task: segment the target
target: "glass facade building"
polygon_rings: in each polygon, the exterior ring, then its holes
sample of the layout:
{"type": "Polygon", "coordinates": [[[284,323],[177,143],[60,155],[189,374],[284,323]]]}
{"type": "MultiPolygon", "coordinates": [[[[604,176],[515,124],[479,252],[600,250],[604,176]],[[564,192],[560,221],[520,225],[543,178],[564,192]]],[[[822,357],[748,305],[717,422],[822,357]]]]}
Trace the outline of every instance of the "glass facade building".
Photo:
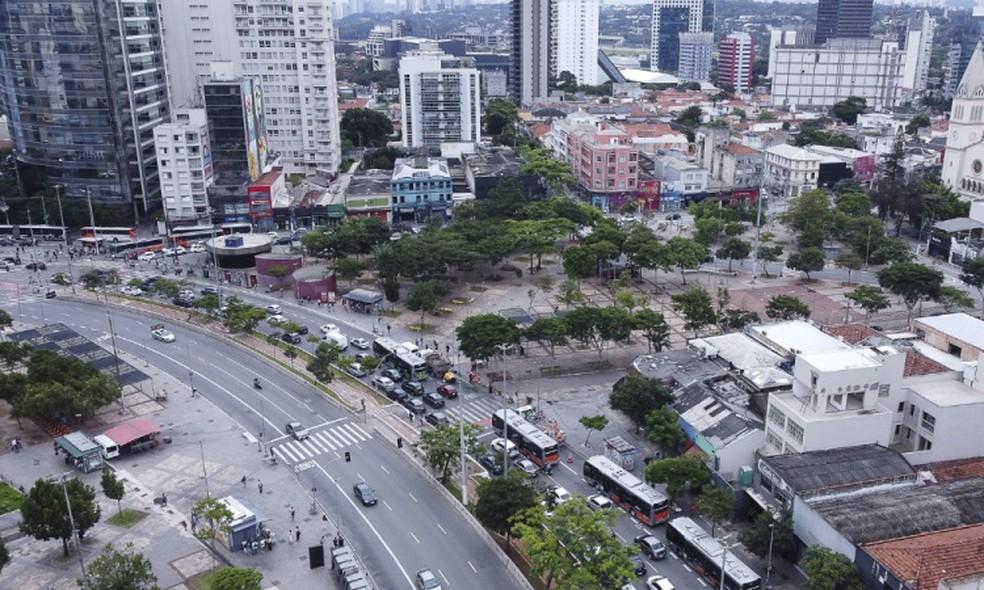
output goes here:
{"type": "Polygon", "coordinates": [[[30,194],[45,184],[60,184],[69,200],[90,198],[108,205],[131,207],[135,218],[160,205],[153,128],[169,119],[168,89],[157,0],[51,0],[44,2],[25,0],[5,0],[0,3],[0,94],[18,161],[22,186],[30,194]]]}

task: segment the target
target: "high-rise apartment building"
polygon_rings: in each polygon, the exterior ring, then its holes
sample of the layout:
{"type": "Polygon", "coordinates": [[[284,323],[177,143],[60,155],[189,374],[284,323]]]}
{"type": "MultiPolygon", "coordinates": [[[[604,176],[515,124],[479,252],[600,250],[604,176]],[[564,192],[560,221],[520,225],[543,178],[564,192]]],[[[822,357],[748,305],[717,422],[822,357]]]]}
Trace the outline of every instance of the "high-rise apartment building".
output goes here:
{"type": "Polygon", "coordinates": [[[927,10],[916,10],[908,19],[906,28],[902,37],[906,53],[906,59],[902,85],[906,92],[914,99],[919,99],[925,94],[928,83],[929,67],[932,55],[932,48],[935,35],[936,22],[927,10]]]}
{"type": "Polygon", "coordinates": [[[205,109],[178,109],[173,114],[173,122],[159,125],[155,129],[155,146],[163,207],[166,221],[170,225],[206,223],[210,220],[207,190],[213,181],[213,166],[206,113],[205,109]]]}
{"type": "Polygon", "coordinates": [[[404,56],[400,62],[401,121],[404,147],[438,146],[442,143],[479,142],[481,133],[480,110],[480,83],[478,69],[464,66],[461,59],[435,51],[423,51],[404,56]]]}
{"type": "Polygon", "coordinates": [[[161,204],[153,139],[155,126],[170,119],[168,85],[157,0],[62,0],[53,3],[30,0],[5,0],[0,3],[0,90],[22,183],[38,182],[22,188],[30,195],[45,185],[61,185],[68,199],[91,199],[105,204],[131,209],[135,219],[161,204]]]}
{"type": "Polygon", "coordinates": [[[713,48],[713,33],[705,32],[697,33],[680,33],[679,38],[679,56],[677,76],[681,81],[710,81],[710,76],[713,48]]]}
{"type": "Polygon", "coordinates": [[[233,12],[228,6],[220,11],[210,2],[202,0],[167,0],[161,4],[167,62],[170,68],[171,100],[175,107],[197,107],[202,105],[201,85],[210,75],[210,63],[218,61],[238,61],[239,53],[237,36],[233,32],[233,12]]]}
{"type": "Polygon", "coordinates": [[[548,96],[551,61],[551,0],[511,0],[510,6],[512,33],[512,43],[510,77],[511,94],[515,102],[530,105],[534,100],[548,96]]]}
{"type": "Polygon", "coordinates": [[[694,33],[701,32],[703,27],[703,12],[705,0],[653,0],[652,36],[650,66],[653,71],[669,72],[675,71],[679,64],[679,49],[680,33],[694,33]]]}
{"type": "Polygon", "coordinates": [[[718,70],[718,81],[720,85],[730,86],[738,93],[746,93],[751,92],[753,81],[753,68],[755,57],[755,44],[753,38],[747,33],[739,32],[730,34],[721,40],[719,47],[718,70]]]}
{"type": "Polygon", "coordinates": [[[580,85],[594,85],[598,83],[598,26],[600,0],[552,0],[552,36],[553,60],[552,71],[555,77],[564,71],[573,73],[580,85]]]}
{"type": "Polygon", "coordinates": [[[786,28],[770,28],[769,49],[768,54],[769,58],[767,76],[770,80],[774,77],[775,69],[775,57],[780,46],[786,46],[791,47],[795,46],[802,47],[813,45],[815,32],[812,28],[802,27],[790,27],[786,28]]]}
{"type": "Polygon", "coordinates": [[[819,0],[818,4],[815,40],[816,44],[824,44],[828,39],[839,38],[869,38],[871,35],[873,0],[819,0]]]}

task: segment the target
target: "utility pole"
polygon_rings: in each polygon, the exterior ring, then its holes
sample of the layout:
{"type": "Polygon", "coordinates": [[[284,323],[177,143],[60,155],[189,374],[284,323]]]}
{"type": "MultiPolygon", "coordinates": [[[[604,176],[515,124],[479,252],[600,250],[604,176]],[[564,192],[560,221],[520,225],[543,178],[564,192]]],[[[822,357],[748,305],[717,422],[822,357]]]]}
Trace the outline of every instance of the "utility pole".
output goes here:
{"type": "MultiPolygon", "coordinates": [[[[112,342],[114,361],[114,366],[118,383],[120,378],[119,357],[115,332],[108,303],[108,294],[105,294],[104,299],[104,307],[106,314],[112,342]]],[[[122,407],[121,414],[128,411],[125,400],[124,388],[121,385],[121,392],[120,399],[122,407]]]]}
{"type": "Polygon", "coordinates": [[[758,273],[758,252],[760,245],[761,223],[761,212],[763,196],[760,191],[756,201],[756,231],[754,248],[752,254],[753,280],[757,279],[758,273]]]}
{"type": "Polygon", "coordinates": [[[60,193],[62,186],[60,185],[55,185],[56,197],[62,232],[63,241],[65,249],[65,255],[68,259],[69,281],[71,285],[72,293],[76,294],[72,265],[72,256],[69,252],[68,230],[65,224],[60,193]]]}
{"type": "Polygon", "coordinates": [[[96,228],[94,214],[91,197],[91,188],[87,186],[86,189],[88,208],[95,246],[96,253],[97,257],[100,253],[99,238],[96,228]]]}
{"type": "Polygon", "coordinates": [[[84,560],[82,553],[81,543],[78,535],[69,498],[67,491],[66,474],[62,474],[60,478],[65,500],[71,527],[73,542],[75,544],[82,575],[82,583],[84,589],[88,584],[84,560]]]}
{"type": "Polygon", "coordinates": [[[767,569],[765,582],[764,587],[769,589],[769,583],[771,575],[772,567],[773,546],[774,536],[775,522],[769,524],[770,535],[769,542],[768,552],[767,569]]]}
{"type": "Polygon", "coordinates": [[[210,493],[206,468],[203,446],[203,441],[199,440],[200,453],[203,476],[206,494],[207,497],[210,497],[210,493]]]}

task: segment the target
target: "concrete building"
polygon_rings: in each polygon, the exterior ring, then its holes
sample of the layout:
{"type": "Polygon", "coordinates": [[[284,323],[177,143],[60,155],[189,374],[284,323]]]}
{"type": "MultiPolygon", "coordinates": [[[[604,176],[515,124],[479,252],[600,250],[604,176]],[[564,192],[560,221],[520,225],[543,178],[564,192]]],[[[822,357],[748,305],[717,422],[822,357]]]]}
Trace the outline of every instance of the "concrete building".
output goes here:
{"type": "Polygon", "coordinates": [[[906,97],[902,86],[906,55],[897,42],[868,39],[833,39],[823,46],[802,47],[779,45],[770,61],[773,65],[772,101],[774,106],[826,108],[850,96],[865,98],[869,107],[877,110],[896,107],[906,97]]]}
{"type": "Polygon", "coordinates": [[[480,99],[480,85],[478,69],[464,67],[460,59],[437,52],[424,51],[403,57],[400,62],[400,85],[402,140],[404,147],[439,146],[443,143],[477,143],[481,140],[480,99]]]}
{"type": "Polygon", "coordinates": [[[755,44],[753,38],[747,33],[740,32],[730,34],[719,42],[718,73],[718,84],[734,88],[737,93],[751,93],[753,82],[753,69],[755,58],[755,44]]]}
{"type": "Polygon", "coordinates": [[[574,175],[583,191],[592,194],[635,192],[638,186],[639,168],[639,149],[631,143],[631,138],[623,129],[579,110],[562,119],[556,119],[552,122],[551,131],[545,138],[547,145],[551,147],[557,157],[570,164],[574,175]]]}
{"type": "Polygon", "coordinates": [[[819,0],[818,4],[815,40],[816,44],[824,44],[828,39],[841,38],[869,38],[871,34],[873,0],[819,0]]]}
{"type": "Polygon", "coordinates": [[[736,142],[728,142],[714,148],[711,169],[712,177],[730,186],[737,188],[758,188],[762,186],[765,166],[765,154],[761,151],[736,142]]]}
{"type": "Polygon", "coordinates": [[[662,72],[673,72],[679,66],[680,50],[680,33],[697,33],[703,31],[703,20],[704,0],[653,0],[652,33],[650,60],[650,70],[662,72]]]}
{"type": "Polygon", "coordinates": [[[965,313],[952,313],[936,316],[918,318],[913,321],[913,330],[933,347],[966,362],[975,362],[984,351],[984,322],[965,313]]]}
{"type": "Polygon", "coordinates": [[[178,107],[201,107],[202,103],[201,85],[211,76],[211,63],[219,61],[238,62],[240,54],[237,36],[233,34],[234,25],[232,9],[217,10],[201,0],[169,0],[160,3],[162,11],[167,62],[170,68],[169,76],[172,104],[178,107]]]}
{"type": "Polygon", "coordinates": [[[394,37],[381,40],[382,51],[372,57],[372,71],[389,71],[398,72],[400,60],[405,56],[414,53],[424,51],[438,51],[452,56],[461,57],[465,56],[466,46],[464,41],[452,39],[440,39],[436,40],[420,37],[394,37]]]}
{"type": "Polygon", "coordinates": [[[682,158],[670,155],[665,155],[654,159],[653,174],[661,183],[661,187],[669,192],[677,192],[685,199],[692,196],[704,193],[708,187],[708,170],[696,163],[682,158]]]}
{"type": "Polygon", "coordinates": [[[0,1],[0,87],[23,192],[33,196],[46,186],[60,185],[68,200],[91,200],[123,210],[137,220],[161,206],[153,128],[170,120],[170,103],[159,2],[155,0],[134,0],[124,3],[107,0],[71,0],[43,3],[25,0],[0,1]]]}
{"type": "Polygon", "coordinates": [[[768,71],[767,75],[770,79],[774,78],[775,72],[775,59],[777,50],[780,46],[793,47],[805,47],[813,45],[814,36],[814,31],[805,27],[786,27],[782,28],[770,28],[768,71]]]}
{"type": "Polygon", "coordinates": [[[510,91],[515,102],[524,105],[531,105],[535,100],[548,96],[551,60],[551,0],[510,0],[510,7],[512,31],[512,63],[510,71],[510,91]]]}
{"type": "Polygon", "coordinates": [[[926,92],[928,83],[929,69],[935,35],[936,22],[927,10],[918,10],[909,17],[903,39],[906,52],[902,83],[903,91],[913,99],[922,99],[926,92]]]}
{"type": "Polygon", "coordinates": [[[392,204],[392,189],[391,185],[392,175],[391,171],[372,169],[353,175],[345,191],[345,203],[346,215],[350,217],[359,217],[368,216],[375,217],[387,223],[391,222],[392,204]]]}
{"type": "Polygon", "coordinates": [[[462,160],[466,179],[469,189],[476,199],[483,199],[505,179],[510,178],[518,180],[524,188],[525,195],[528,200],[538,200],[546,197],[547,186],[539,175],[522,172],[524,162],[513,149],[505,146],[484,147],[480,145],[474,153],[463,155],[462,160]]]}
{"type": "Polygon", "coordinates": [[[553,63],[551,69],[555,77],[565,71],[574,74],[579,85],[598,85],[598,24],[600,0],[553,0],[551,4],[553,13],[551,20],[552,38],[551,42],[553,63]]]}
{"type": "Polygon", "coordinates": [[[155,146],[165,220],[169,225],[206,223],[211,222],[207,190],[213,183],[213,166],[207,117],[204,109],[178,109],[173,114],[173,122],[157,126],[155,130],[155,146]]]}
{"type": "Polygon", "coordinates": [[[941,177],[944,183],[966,200],[977,200],[984,199],[984,43],[977,47],[962,79],[953,96],[945,153],[941,177]]]}
{"type": "Polygon", "coordinates": [[[435,215],[447,219],[448,211],[452,206],[452,186],[451,175],[446,161],[442,159],[423,157],[397,158],[391,178],[392,210],[392,221],[396,223],[402,221],[425,222],[435,215]]]}
{"type": "Polygon", "coordinates": [[[771,194],[785,198],[797,197],[804,192],[817,188],[821,157],[804,149],[786,144],[769,147],[765,152],[765,167],[764,186],[771,194]]]}
{"type": "Polygon", "coordinates": [[[699,33],[679,33],[679,55],[677,77],[682,81],[709,81],[713,50],[713,33],[697,32],[699,33]]]}

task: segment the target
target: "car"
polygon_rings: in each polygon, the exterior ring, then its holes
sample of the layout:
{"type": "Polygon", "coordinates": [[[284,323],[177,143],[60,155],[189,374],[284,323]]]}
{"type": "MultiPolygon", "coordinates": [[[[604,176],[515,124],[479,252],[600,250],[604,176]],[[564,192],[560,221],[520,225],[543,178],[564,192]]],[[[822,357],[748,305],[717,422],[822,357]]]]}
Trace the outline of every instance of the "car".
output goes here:
{"type": "Polygon", "coordinates": [[[635,574],[639,577],[645,576],[648,572],[647,567],[643,559],[640,555],[636,554],[630,556],[630,560],[633,565],[635,574]]]}
{"type": "Polygon", "coordinates": [[[360,363],[352,363],[344,370],[351,375],[359,378],[364,377],[368,374],[360,363]]]}
{"type": "Polygon", "coordinates": [[[46,300],[47,299],[52,299],[56,297],[57,295],[56,291],[52,290],[48,290],[45,295],[46,300]]]}
{"type": "Polygon", "coordinates": [[[665,576],[655,575],[647,579],[646,584],[647,590],[675,590],[674,586],[665,576]]]}
{"type": "Polygon", "coordinates": [[[417,572],[415,578],[415,590],[443,590],[439,580],[431,570],[427,569],[422,569],[417,572]]]}
{"type": "Polygon", "coordinates": [[[203,287],[200,291],[201,296],[202,295],[218,295],[218,290],[214,287],[203,287]]]}
{"type": "Polygon", "coordinates": [[[402,402],[410,396],[405,391],[395,388],[390,391],[385,392],[387,397],[397,402],[402,402]]]}
{"type": "Polygon", "coordinates": [[[301,335],[305,335],[309,334],[309,328],[305,325],[299,325],[297,330],[296,332],[301,335]]]}
{"type": "Polygon", "coordinates": [[[364,482],[358,482],[353,487],[353,494],[359,499],[363,506],[373,506],[377,504],[377,500],[374,489],[364,482]]]}
{"type": "Polygon", "coordinates": [[[277,245],[287,245],[291,244],[293,240],[292,240],[291,236],[283,236],[277,238],[274,243],[277,245]]]}
{"type": "Polygon", "coordinates": [[[370,341],[364,338],[358,337],[350,341],[351,345],[361,350],[368,350],[370,347],[370,341]]]}
{"type": "Polygon", "coordinates": [[[180,246],[179,246],[175,248],[174,249],[174,255],[178,256],[183,255],[187,253],[187,251],[184,247],[180,246]]]}
{"type": "Polygon", "coordinates": [[[277,238],[279,234],[275,231],[269,231],[265,234],[269,237],[275,239],[277,238]]]}
{"type": "Polygon", "coordinates": [[[561,504],[570,500],[572,496],[569,491],[562,487],[558,486],[551,491],[554,496],[554,501],[555,505],[561,504]]]}
{"type": "Polygon", "coordinates": [[[588,507],[593,510],[603,510],[612,508],[613,504],[612,501],[602,494],[595,494],[587,498],[588,507]]]}
{"type": "Polygon", "coordinates": [[[151,251],[147,251],[137,256],[137,260],[143,262],[149,262],[154,260],[157,256],[156,252],[151,251]]]}
{"type": "Polygon", "coordinates": [[[424,387],[420,382],[416,381],[404,381],[401,385],[401,389],[407,393],[414,396],[420,396],[424,395],[424,387]]]}
{"type": "Polygon", "coordinates": [[[194,299],[196,296],[193,290],[189,289],[183,289],[179,291],[178,296],[179,297],[190,299],[194,299]]]}
{"type": "Polygon", "coordinates": [[[161,341],[166,343],[170,343],[175,341],[175,337],[173,333],[163,328],[155,328],[150,332],[155,340],[161,341]]]}
{"type": "Polygon", "coordinates": [[[27,270],[35,271],[42,270],[46,270],[47,266],[41,262],[31,262],[27,264],[23,267],[27,270]]]}
{"type": "Polygon", "coordinates": [[[680,220],[681,218],[681,214],[679,213],[672,213],[674,214],[670,214],[667,218],[669,220],[680,220]]]}
{"type": "Polygon", "coordinates": [[[276,314],[268,317],[268,323],[272,326],[280,325],[287,322],[286,317],[280,314],[276,314]]]}
{"type": "Polygon", "coordinates": [[[1,269],[8,272],[10,271],[10,267],[8,263],[4,262],[0,262],[0,269],[1,269]]]}
{"type": "Polygon", "coordinates": [[[539,473],[539,468],[531,461],[529,459],[521,458],[513,462],[514,466],[524,473],[530,478],[536,478],[539,473]]]}
{"type": "Polygon", "coordinates": [[[294,421],[287,424],[284,430],[296,440],[300,441],[309,438],[310,434],[307,428],[306,428],[299,422],[294,421]]]}
{"type": "Polygon", "coordinates": [[[427,392],[422,397],[423,402],[429,405],[433,408],[437,409],[445,407],[445,402],[444,398],[435,392],[427,392]]]}
{"type": "Polygon", "coordinates": [[[19,257],[14,257],[8,256],[3,259],[5,263],[6,262],[10,264],[16,265],[20,265],[21,261],[19,257]]]}
{"type": "MultiPolygon", "coordinates": [[[[348,348],[349,342],[345,335],[338,331],[333,331],[324,334],[323,339],[327,342],[333,343],[341,352],[348,348]]],[[[355,355],[357,360],[361,362],[359,355],[355,355]]]]}
{"type": "Polygon", "coordinates": [[[450,424],[450,421],[448,417],[444,412],[440,411],[435,411],[425,416],[425,421],[430,424],[434,426],[446,426],[450,424]]]}
{"type": "Polygon", "coordinates": [[[130,296],[141,296],[145,293],[141,288],[137,287],[128,286],[124,286],[119,290],[122,294],[130,296]]]}
{"type": "Polygon", "coordinates": [[[280,338],[285,342],[292,344],[300,344],[302,341],[301,335],[295,332],[291,333],[283,333],[280,338]]]}
{"type": "Polygon", "coordinates": [[[160,250],[161,255],[165,257],[172,256],[174,256],[176,251],[174,248],[166,247],[160,250]]]}
{"type": "Polygon", "coordinates": [[[391,369],[385,369],[380,372],[381,375],[386,377],[395,383],[398,383],[402,381],[402,374],[398,370],[390,368],[391,369]]]}
{"type": "Polygon", "coordinates": [[[320,330],[322,334],[327,334],[333,332],[337,332],[338,328],[336,324],[327,323],[329,324],[324,324],[320,326],[320,330]]]}
{"type": "Polygon", "coordinates": [[[179,295],[173,299],[173,303],[178,306],[188,308],[193,306],[194,300],[186,296],[179,295]]]}
{"type": "Polygon", "coordinates": [[[446,398],[451,399],[457,398],[458,394],[457,386],[447,384],[443,384],[438,386],[436,390],[438,394],[446,398]]]}
{"type": "Polygon", "coordinates": [[[503,438],[495,438],[490,442],[489,447],[491,450],[499,454],[507,452],[511,455],[518,452],[514,443],[503,438]]]}
{"type": "Polygon", "coordinates": [[[264,307],[267,314],[274,315],[280,315],[282,312],[282,307],[278,304],[270,304],[264,307]]]}
{"type": "Polygon", "coordinates": [[[372,354],[368,353],[357,353],[352,356],[356,361],[362,363],[366,362],[369,358],[374,358],[372,354]]]}
{"type": "Polygon", "coordinates": [[[642,551],[652,559],[657,560],[666,558],[666,548],[664,544],[660,539],[649,533],[643,533],[633,538],[634,543],[639,546],[642,551]]]}
{"type": "Polygon", "coordinates": [[[372,377],[371,383],[373,387],[387,393],[395,390],[395,383],[390,378],[380,375],[372,377]]]}
{"type": "Polygon", "coordinates": [[[199,242],[191,245],[189,249],[190,253],[205,253],[206,251],[205,245],[199,242]]]}
{"type": "Polygon", "coordinates": [[[479,462],[491,475],[496,476],[501,475],[503,471],[503,467],[502,463],[497,456],[490,454],[486,454],[480,457],[479,462]]]}
{"type": "Polygon", "coordinates": [[[408,398],[400,402],[404,407],[414,414],[419,415],[426,413],[426,409],[423,403],[419,399],[413,398],[408,398]]]}

